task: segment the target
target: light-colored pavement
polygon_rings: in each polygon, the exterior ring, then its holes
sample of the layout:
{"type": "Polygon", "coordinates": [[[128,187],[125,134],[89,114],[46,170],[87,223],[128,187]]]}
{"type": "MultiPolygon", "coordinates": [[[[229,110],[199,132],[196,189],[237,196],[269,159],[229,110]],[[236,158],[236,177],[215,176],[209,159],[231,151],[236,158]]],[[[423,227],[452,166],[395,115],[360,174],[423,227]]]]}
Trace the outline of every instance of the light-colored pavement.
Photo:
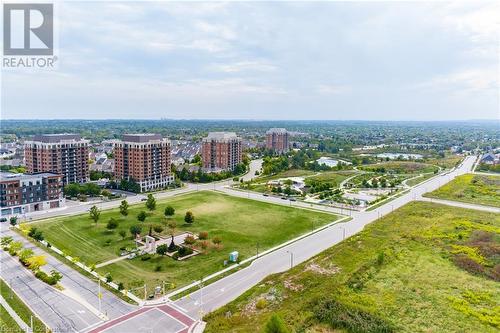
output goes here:
{"type": "MultiPolygon", "coordinates": [[[[407,193],[372,211],[356,212],[351,212],[353,219],[348,222],[334,225],[269,254],[254,261],[250,266],[228,276],[196,291],[191,294],[176,301],[175,305],[194,318],[199,318],[205,313],[215,310],[233,300],[247,290],[258,283],[269,274],[281,272],[308,259],[334,245],[342,241],[344,237],[349,237],[359,232],[368,224],[413,200],[420,199],[422,194],[436,189],[457,176],[469,172],[475,160],[475,157],[468,157],[458,168],[446,174],[434,177],[413,188],[407,193]]],[[[259,200],[267,200],[274,202],[276,198],[259,196],[259,200]]],[[[254,198],[252,194],[248,193],[249,198],[254,198]]]]}
{"type": "Polygon", "coordinates": [[[417,200],[423,201],[432,202],[446,205],[463,208],[478,210],[489,212],[498,213],[500,213],[500,208],[495,207],[476,204],[456,201],[447,200],[424,197],[422,197],[417,200]]]}
{"type": "MultiPolygon", "coordinates": [[[[43,268],[47,272],[54,269],[64,275],[60,283],[67,290],[69,294],[76,295],[83,300],[80,302],[76,299],[68,296],[34,277],[33,273],[24,268],[17,259],[12,257],[7,252],[1,251],[1,267],[0,274],[5,281],[12,285],[12,289],[32,308],[34,312],[54,330],[58,329],[62,332],[78,331],[102,321],[95,313],[98,309],[98,288],[97,283],[89,279],[70,267],[64,264],[31,243],[13,231],[8,229],[6,224],[2,224],[0,231],[1,237],[11,236],[17,241],[21,241],[24,247],[32,249],[37,254],[46,255],[47,263],[43,268]],[[88,309],[89,304],[94,309],[88,309]]],[[[102,288],[103,297],[101,301],[102,312],[109,318],[115,318],[131,311],[136,307],[126,303],[110,292],[102,288]]]]}

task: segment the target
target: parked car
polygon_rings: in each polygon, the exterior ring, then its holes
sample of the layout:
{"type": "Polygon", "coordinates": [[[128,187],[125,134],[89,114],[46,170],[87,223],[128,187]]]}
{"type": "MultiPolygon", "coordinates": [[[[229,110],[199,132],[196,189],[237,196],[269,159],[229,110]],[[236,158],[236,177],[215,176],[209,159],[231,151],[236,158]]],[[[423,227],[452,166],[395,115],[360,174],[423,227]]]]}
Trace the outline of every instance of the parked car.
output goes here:
{"type": "Polygon", "coordinates": [[[270,194],[264,193],[263,196],[268,197],[269,195],[270,194]]]}
{"type": "Polygon", "coordinates": [[[0,222],[7,222],[7,218],[3,217],[1,219],[0,217],[0,222]]]}
{"type": "Polygon", "coordinates": [[[294,198],[289,198],[290,201],[296,201],[296,199],[294,198]]]}

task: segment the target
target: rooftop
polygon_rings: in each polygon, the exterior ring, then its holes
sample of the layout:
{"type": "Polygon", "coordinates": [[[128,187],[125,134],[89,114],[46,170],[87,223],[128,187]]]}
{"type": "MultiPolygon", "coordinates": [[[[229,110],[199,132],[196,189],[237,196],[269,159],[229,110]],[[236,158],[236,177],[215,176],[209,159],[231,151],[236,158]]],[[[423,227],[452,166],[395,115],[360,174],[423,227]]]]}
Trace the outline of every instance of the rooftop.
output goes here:
{"type": "Polygon", "coordinates": [[[46,172],[37,173],[31,174],[16,173],[8,172],[0,172],[0,181],[17,180],[26,180],[28,179],[49,177],[60,176],[60,175],[54,173],[46,172]]]}
{"type": "Polygon", "coordinates": [[[207,141],[211,141],[213,140],[218,141],[222,141],[239,139],[235,132],[209,132],[208,136],[202,140],[207,141]]]}
{"type": "Polygon", "coordinates": [[[287,133],[287,130],[284,128],[273,128],[269,129],[266,133],[267,134],[283,134],[287,133]]]}
{"type": "Polygon", "coordinates": [[[138,133],[136,134],[124,134],[122,138],[123,141],[128,142],[142,143],[151,141],[162,140],[162,136],[160,134],[148,133],[138,133]]]}
{"type": "Polygon", "coordinates": [[[82,139],[80,135],[79,134],[63,133],[61,134],[48,134],[36,135],[33,137],[33,141],[41,142],[46,143],[57,143],[63,141],[81,141],[82,139]]]}

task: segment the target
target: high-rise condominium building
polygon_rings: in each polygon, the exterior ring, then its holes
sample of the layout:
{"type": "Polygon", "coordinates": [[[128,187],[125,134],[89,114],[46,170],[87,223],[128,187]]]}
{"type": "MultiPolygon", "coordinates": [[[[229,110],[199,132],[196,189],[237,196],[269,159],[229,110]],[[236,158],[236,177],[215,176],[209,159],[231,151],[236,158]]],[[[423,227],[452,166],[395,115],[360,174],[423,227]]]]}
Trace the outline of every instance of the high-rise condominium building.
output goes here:
{"type": "Polygon", "coordinates": [[[17,215],[54,208],[60,207],[64,205],[65,201],[62,194],[62,176],[52,173],[22,174],[18,174],[3,172],[0,175],[0,204],[2,216],[17,215]]]}
{"type": "Polygon", "coordinates": [[[132,180],[139,184],[141,192],[164,188],[173,182],[174,178],[171,171],[171,146],[169,140],[161,137],[160,134],[129,134],[123,135],[122,141],[117,141],[114,145],[115,171],[115,177],[119,180],[121,179],[132,180]]]}
{"type": "Polygon", "coordinates": [[[233,132],[210,132],[207,137],[202,140],[202,160],[204,169],[212,171],[233,170],[238,164],[242,163],[242,140],[233,132]]]}
{"type": "Polygon", "coordinates": [[[78,134],[47,134],[34,136],[31,141],[26,141],[24,146],[25,150],[25,162],[29,173],[49,172],[59,174],[63,176],[63,184],[74,183],[83,183],[89,181],[89,167],[88,163],[89,149],[88,147],[89,141],[82,139],[78,134]]]}
{"type": "Polygon", "coordinates": [[[266,148],[278,153],[284,153],[288,152],[289,148],[289,134],[287,130],[283,128],[272,128],[266,132],[266,148]]]}

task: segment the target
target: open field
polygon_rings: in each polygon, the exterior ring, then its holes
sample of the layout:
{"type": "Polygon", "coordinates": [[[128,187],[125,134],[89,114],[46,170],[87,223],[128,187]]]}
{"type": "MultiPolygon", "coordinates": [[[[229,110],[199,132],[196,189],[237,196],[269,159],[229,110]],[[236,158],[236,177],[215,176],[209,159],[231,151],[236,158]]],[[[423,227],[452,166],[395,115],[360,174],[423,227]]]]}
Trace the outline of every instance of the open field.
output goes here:
{"type": "Polygon", "coordinates": [[[427,197],[438,198],[465,202],[500,207],[500,176],[494,176],[467,174],[457,177],[452,181],[432,192],[425,195],[427,197]]]}
{"type": "Polygon", "coordinates": [[[307,182],[311,182],[328,183],[332,185],[332,187],[338,187],[342,181],[346,179],[355,174],[356,174],[356,171],[326,171],[314,176],[309,177],[307,178],[307,182]]]}
{"type": "Polygon", "coordinates": [[[121,216],[117,209],[103,211],[96,226],[87,214],[44,221],[36,224],[49,242],[62,250],[88,264],[99,263],[118,257],[121,247],[134,247],[134,242],[128,232],[131,225],[142,225],[142,235],[147,233],[150,225],[161,225],[166,228],[161,234],[166,235],[168,228],[164,225],[168,221],[163,215],[164,208],[169,204],[177,211],[172,219],[177,223],[177,233],[187,230],[196,234],[202,231],[208,232],[209,241],[218,236],[222,241],[221,246],[214,246],[211,242],[207,252],[183,261],[176,261],[169,257],[154,255],[144,261],[144,256],[129,260],[128,259],[96,269],[102,274],[110,273],[115,282],[123,282],[126,288],[141,286],[145,283],[152,288],[162,281],[167,281],[176,285],[186,284],[223,268],[223,261],[227,259],[229,252],[236,250],[240,252],[240,259],[248,258],[256,253],[258,244],[260,252],[289,240],[311,230],[312,226],[317,227],[334,221],[337,217],[333,215],[234,197],[209,191],[204,191],[172,197],[158,202],[156,211],[150,212],[145,222],[138,222],[136,218],[139,212],[145,209],[143,204],[131,206],[127,217],[121,216]],[[189,209],[195,215],[195,221],[191,226],[184,223],[184,215],[189,209]],[[118,220],[118,228],[111,232],[106,229],[106,223],[111,218],[118,220]],[[125,240],[118,235],[119,230],[128,231],[125,240]]]}
{"type": "Polygon", "coordinates": [[[448,155],[443,158],[431,159],[427,161],[427,163],[439,166],[445,169],[450,169],[458,165],[464,158],[463,156],[455,155],[448,155]]]}
{"type": "Polygon", "coordinates": [[[290,331],[297,332],[497,332],[500,324],[500,262],[498,256],[498,247],[500,243],[500,216],[496,214],[457,208],[426,202],[413,202],[369,225],[360,233],[286,272],[270,276],[231,303],[204,317],[208,324],[205,332],[260,332],[273,315],[280,316],[290,331]]]}
{"type": "MultiPolygon", "coordinates": [[[[18,315],[25,323],[29,324],[32,316],[33,318],[34,332],[46,332],[45,326],[27,306],[21,301],[17,295],[13,293],[6,283],[0,279],[0,291],[2,296],[10,306],[18,315]]],[[[0,323],[0,332],[23,332],[16,323],[13,318],[10,317],[5,309],[2,306],[1,310],[0,323]]]]}
{"type": "Polygon", "coordinates": [[[389,162],[385,162],[361,167],[359,168],[368,171],[384,173],[401,174],[408,174],[431,173],[436,171],[439,169],[434,165],[425,163],[404,161],[393,161],[389,162]]]}

